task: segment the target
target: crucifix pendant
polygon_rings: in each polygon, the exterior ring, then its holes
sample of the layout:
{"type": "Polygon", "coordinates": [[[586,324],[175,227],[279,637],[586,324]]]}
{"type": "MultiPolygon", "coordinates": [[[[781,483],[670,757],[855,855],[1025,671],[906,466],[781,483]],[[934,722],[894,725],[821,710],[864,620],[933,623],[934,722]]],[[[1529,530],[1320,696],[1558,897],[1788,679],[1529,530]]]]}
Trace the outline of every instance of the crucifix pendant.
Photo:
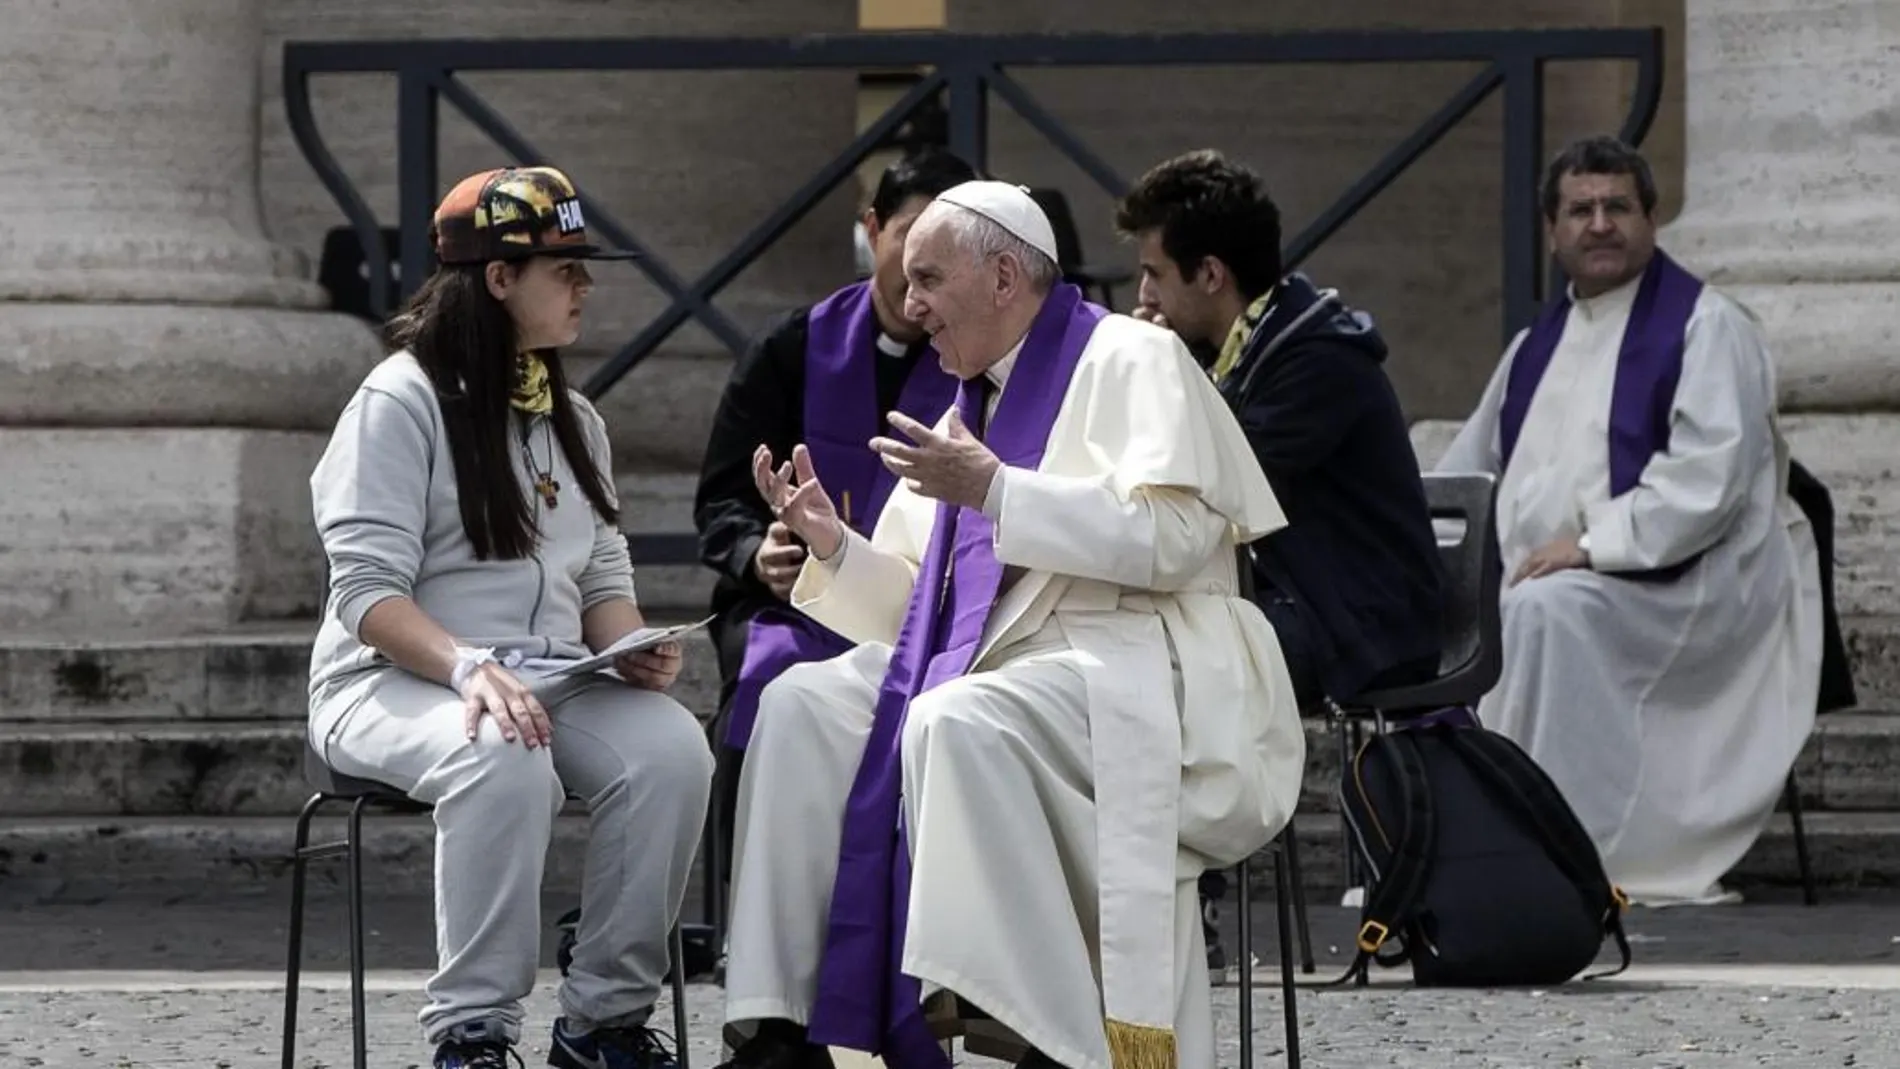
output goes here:
{"type": "Polygon", "coordinates": [[[561,485],[551,477],[551,473],[541,473],[535,484],[535,489],[539,493],[550,510],[558,508],[557,495],[561,485]]]}

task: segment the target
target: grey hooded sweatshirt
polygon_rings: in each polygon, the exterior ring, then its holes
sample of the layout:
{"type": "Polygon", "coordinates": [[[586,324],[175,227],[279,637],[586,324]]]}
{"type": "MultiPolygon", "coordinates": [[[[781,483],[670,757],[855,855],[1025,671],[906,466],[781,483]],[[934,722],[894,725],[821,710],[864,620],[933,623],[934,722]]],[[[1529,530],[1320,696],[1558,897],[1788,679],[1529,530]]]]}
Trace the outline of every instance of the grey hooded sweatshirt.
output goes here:
{"type": "MultiPolygon", "coordinates": [[[[329,595],[312,656],[310,694],[313,715],[348,689],[353,700],[367,690],[351,686],[394,666],[360,639],[361,620],[376,603],[406,595],[462,643],[531,658],[573,658],[589,654],[582,641],[581,614],[606,600],[636,596],[630,560],[622,533],[595,513],[553,435],[551,418],[515,415],[513,463],[541,537],[532,557],[516,560],[478,560],[463,530],[455,472],[434,387],[414,357],[404,350],[389,357],[368,375],[344,410],[311,478],[314,517],[329,564],[329,595]],[[550,510],[533,487],[527,456],[559,484],[556,506],[550,510]]],[[[571,393],[593,461],[601,472],[612,472],[604,422],[584,397],[571,393]]]]}

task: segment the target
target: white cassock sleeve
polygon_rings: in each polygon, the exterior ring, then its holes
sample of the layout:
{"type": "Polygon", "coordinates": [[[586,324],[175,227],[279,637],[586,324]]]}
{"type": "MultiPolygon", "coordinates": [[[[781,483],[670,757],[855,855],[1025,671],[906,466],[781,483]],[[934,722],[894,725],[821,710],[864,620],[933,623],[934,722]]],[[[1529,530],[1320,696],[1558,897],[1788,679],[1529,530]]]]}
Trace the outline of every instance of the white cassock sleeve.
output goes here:
{"type": "Polygon", "coordinates": [[[1486,473],[1499,476],[1502,470],[1500,428],[1501,407],[1515,354],[1529,332],[1521,330],[1514,338],[1497,367],[1476,408],[1464,423],[1454,440],[1433,469],[1442,473],[1486,473]]]}
{"type": "Polygon", "coordinates": [[[1107,476],[1091,478],[1058,475],[1025,469],[1011,469],[1004,481],[997,533],[997,557],[1002,563],[1028,569],[1110,582],[1127,588],[1173,592],[1200,573],[1228,530],[1229,523],[1191,492],[1168,486],[1138,486],[1122,495],[1107,476]],[[1011,516],[1036,516],[1036,522],[1007,522],[1011,516]]]}
{"type": "Polygon", "coordinates": [[[1038,469],[1011,468],[1003,478],[996,516],[996,555],[1001,563],[1027,570],[1102,581],[1137,590],[1178,592],[1203,571],[1232,529],[1242,542],[1285,525],[1284,516],[1226,403],[1172,333],[1129,321],[1105,323],[1101,329],[1117,332],[1095,341],[1071,383],[1061,427],[1062,453],[1038,469]]]}
{"type": "Polygon", "coordinates": [[[881,642],[894,645],[902,625],[920,564],[923,545],[913,532],[906,509],[900,505],[901,484],[892,494],[868,540],[848,528],[839,551],[826,561],[808,555],[791,592],[790,604],[825,627],[855,643],[881,642]]]}
{"type": "Polygon", "coordinates": [[[1706,294],[1686,333],[1682,367],[1671,414],[1669,446],[1649,460],[1637,485],[1625,493],[1585,509],[1592,567],[1605,572],[1654,569],[1683,562],[1719,541],[1740,517],[1754,467],[1773,455],[1772,445],[1764,441],[1772,427],[1774,395],[1768,354],[1756,324],[1724,297],[1706,294]]]}

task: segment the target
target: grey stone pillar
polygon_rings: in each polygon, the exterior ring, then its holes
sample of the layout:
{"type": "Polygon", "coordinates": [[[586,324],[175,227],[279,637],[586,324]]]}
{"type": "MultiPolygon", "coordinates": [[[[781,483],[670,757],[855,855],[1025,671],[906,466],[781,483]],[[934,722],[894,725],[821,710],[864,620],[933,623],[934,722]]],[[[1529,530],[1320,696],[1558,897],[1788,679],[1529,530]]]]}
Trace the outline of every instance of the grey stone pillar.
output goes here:
{"type": "Polygon", "coordinates": [[[1795,456],[1830,488],[1837,512],[1837,598],[1856,651],[1864,701],[1900,698],[1900,563],[1900,487],[1893,458],[1900,453],[1900,139],[1892,129],[1896,99],[1892,73],[1900,61],[1900,6],[1889,0],[1846,0],[1817,6],[1793,0],[1689,0],[1687,198],[1681,218],[1661,234],[1662,243],[1761,317],[1778,365],[1784,421],[1795,456]]]}
{"type": "Polygon", "coordinates": [[[9,5],[0,44],[0,202],[0,445],[0,633],[100,637],[124,633],[216,630],[244,620],[312,613],[321,597],[322,564],[309,517],[307,474],[335,413],[377,353],[361,324],[321,310],[325,295],[303,275],[300,256],[270,241],[260,225],[256,163],[262,0],[29,0],[9,5]]]}

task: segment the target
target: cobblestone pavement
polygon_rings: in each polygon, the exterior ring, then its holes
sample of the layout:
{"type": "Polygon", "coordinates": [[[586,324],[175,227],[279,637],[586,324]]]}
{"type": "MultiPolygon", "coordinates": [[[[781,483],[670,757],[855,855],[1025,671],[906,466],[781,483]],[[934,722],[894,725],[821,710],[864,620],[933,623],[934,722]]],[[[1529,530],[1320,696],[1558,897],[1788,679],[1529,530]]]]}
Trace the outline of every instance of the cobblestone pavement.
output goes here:
{"type": "MultiPolygon", "coordinates": [[[[1571,1069],[1698,1069],[1735,1066],[1900,1066],[1900,1018],[1888,1012],[1900,989],[1900,901],[1834,901],[1816,910],[1773,904],[1635,916],[1639,967],[1626,977],[1541,991],[1421,991],[1387,977],[1368,989],[1302,990],[1298,1004],[1305,1064],[1320,1069],[1371,1067],[1567,1067],[1571,1069]]],[[[0,1066],[28,1069],[241,1068],[278,1065],[281,1032],[282,902],[0,904],[0,1066]]],[[[381,903],[373,914],[368,1029],[376,1069],[429,1064],[414,1023],[431,944],[426,903],[381,903]]],[[[311,954],[303,988],[298,1065],[310,1069],[349,1065],[349,1002],[340,960],[340,909],[320,900],[312,917],[311,954]]],[[[1257,1064],[1279,1066],[1284,1048],[1269,902],[1258,913],[1260,970],[1253,1014],[1257,1064]]],[[[689,989],[689,1047],[696,1067],[708,1069],[718,1060],[719,988],[699,983],[689,989]]],[[[1334,972],[1352,920],[1342,910],[1320,909],[1313,916],[1321,980],[1334,972]]],[[[530,1031],[522,1053],[529,1067],[543,1064],[556,975],[549,971],[529,1003],[530,1031]]],[[[1223,1066],[1238,1066],[1239,1019],[1234,987],[1214,992],[1223,1066]]],[[[670,1006],[658,1010],[670,1030],[670,1006]]]]}

